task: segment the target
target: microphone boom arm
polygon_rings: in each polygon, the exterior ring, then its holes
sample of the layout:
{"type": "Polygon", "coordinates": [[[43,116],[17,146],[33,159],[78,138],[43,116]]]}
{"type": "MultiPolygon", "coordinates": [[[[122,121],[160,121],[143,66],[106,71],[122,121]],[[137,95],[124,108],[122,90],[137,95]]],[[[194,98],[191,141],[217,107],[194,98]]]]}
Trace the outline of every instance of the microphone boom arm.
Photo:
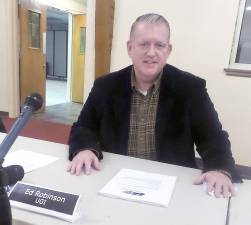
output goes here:
{"type": "Polygon", "coordinates": [[[4,158],[11,146],[13,144],[17,137],[21,129],[23,128],[27,121],[31,116],[33,112],[31,108],[27,107],[25,111],[23,111],[15,122],[11,129],[4,139],[1,145],[0,146],[0,165],[2,165],[4,158]]]}

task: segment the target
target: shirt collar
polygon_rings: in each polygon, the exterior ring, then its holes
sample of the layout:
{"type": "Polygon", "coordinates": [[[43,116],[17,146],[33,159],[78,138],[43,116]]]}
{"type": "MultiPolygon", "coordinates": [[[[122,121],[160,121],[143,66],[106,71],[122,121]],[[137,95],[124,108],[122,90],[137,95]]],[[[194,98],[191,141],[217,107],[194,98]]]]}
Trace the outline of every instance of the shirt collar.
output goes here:
{"type": "MultiPolygon", "coordinates": [[[[163,70],[162,70],[159,75],[157,79],[149,90],[154,94],[159,90],[160,86],[160,84],[161,78],[163,74],[163,70]]],[[[132,67],[131,72],[131,86],[132,90],[135,90],[141,93],[142,94],[143,94],[142,91],[138,90],[136,86],[136,80],[135,76],[134,67],[132,67]]]]}

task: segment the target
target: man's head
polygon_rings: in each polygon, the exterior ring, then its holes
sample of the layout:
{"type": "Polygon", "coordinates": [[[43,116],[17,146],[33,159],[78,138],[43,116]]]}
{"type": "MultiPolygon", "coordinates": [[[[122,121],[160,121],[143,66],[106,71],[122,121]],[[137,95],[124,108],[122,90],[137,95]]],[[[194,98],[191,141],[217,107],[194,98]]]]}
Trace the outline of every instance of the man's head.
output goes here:
{"type": "Polygon", "coordinates": [[[159,74],[163,68],[170,53],[172,48],[169,42],[170,38],[170,28],[168,23],[164,17],[160,15],[156,14],[144,14],[136,19],[131,28],[130,37],[129,41],[127,43],[127,47],[128,53],[133,63],[137,82],[140,82],[152,84],[157,78],[159,74]]]}

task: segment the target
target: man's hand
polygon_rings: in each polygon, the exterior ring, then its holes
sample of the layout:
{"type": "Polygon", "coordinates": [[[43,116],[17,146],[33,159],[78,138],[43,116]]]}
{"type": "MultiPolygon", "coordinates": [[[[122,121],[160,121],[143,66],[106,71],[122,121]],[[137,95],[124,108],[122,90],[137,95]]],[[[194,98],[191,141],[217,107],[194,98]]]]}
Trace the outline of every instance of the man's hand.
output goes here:
{"type": "Polygon", "coordinates": [[[89,175],[90,173],[91,167],[92,167],[97,170],[100,170],[100,163],[98,159],[94,153],[90,150],[82,150],[84,151],[80,151],[73,159],[70,163],[68,167],[67,171],[78,176],[82,170],[83,166],[84,168],[85,174],[89,175]]]}
{"type": "Polygon", "coordinates": [[[232,196],[235,194],[234,187],[229,177],[222,173],[217,171],[210,171],[203,173],[195,180],[193,184],[197,184],[195,185],[201,184],[205,182],[207,183],[207,192],[210,193],[214,193],[214,196],[218,198],[222,196],[225,198],[229,198],[227,197],[232,196]]]}

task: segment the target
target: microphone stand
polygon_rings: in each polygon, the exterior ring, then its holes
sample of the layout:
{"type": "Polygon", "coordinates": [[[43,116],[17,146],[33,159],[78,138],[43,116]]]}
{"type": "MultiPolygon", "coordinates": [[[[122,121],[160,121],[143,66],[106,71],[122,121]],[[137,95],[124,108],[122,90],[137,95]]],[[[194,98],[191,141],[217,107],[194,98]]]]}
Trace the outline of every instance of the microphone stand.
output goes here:
{"type": "Polygon", "coordinates": [[[33,112],[41,108],[42,104],[42,98],[39,94],[35,93],[33,93],[25,99],[24,107],[22,108],[21,113],[17,120],[15,122],[10,131],[6,136],[3,141],[0,145],[0,225],[12,225],[12,218],[10,204],[8,196],[6,192],[5,187],[9,185],[9,180],[8,175],[4,170],[2,166],[4,159],[5,156],[16,139],[20,131],[24,126],[31,116],[33,112]]]}
{"type": "Polygon", "coordinates": [[[2,166],[0,166],[0,225],[12,225],[12,217],[10,204],[9,200],[5,187],[9,185],[8,183],[9,181],[7,173],[3,170],[2,166]]]}
{"type": "Polygon", "coordinates": [[[32,108],[26,107],[24,107],[24,108],[20,115],[16,120],[8,134],[5,137],[3,141],[0,145],[0,165],[2,165],[4,158],[4,157],[7,153],[12,145],[16,139],[20,131],[24,126],[27,122],[33,113],[32,108]]]}
{"type": "Polygon", "coordinates": [[[17,137],[19,132],[24,126],[25,124],[31,116],[33,111],[29,108],[27,108],[25,112],[26,113],[22,112],[21,113],[19,117],[15,122],[10,131],[6,136],[2,143],[0,145],[0,225],[12,225],[12,216],[10,204],[9,200],[5,187],[9,185],[9,181],[7,173],[4,170],[2,166],[3,160],[4,162],[4,157],[17,137]]]}
{"type": "Polygon", "coordinates": [[[10,131],[6,136],[3,141],[0,145],[0,225],[12,225],[12,216],[10,204],[9,200],[5,187],[9,185],[9,179],[7,174],[4,170],[2,166],[3,160],[4,162],[4,157],[17,137],[19,132],[24,126],[27,121],[31,117],[32,111],[29,107],[25,112],[26,113],[22,112],[21,113],[19,117],[15,122],[10,131]]]}

